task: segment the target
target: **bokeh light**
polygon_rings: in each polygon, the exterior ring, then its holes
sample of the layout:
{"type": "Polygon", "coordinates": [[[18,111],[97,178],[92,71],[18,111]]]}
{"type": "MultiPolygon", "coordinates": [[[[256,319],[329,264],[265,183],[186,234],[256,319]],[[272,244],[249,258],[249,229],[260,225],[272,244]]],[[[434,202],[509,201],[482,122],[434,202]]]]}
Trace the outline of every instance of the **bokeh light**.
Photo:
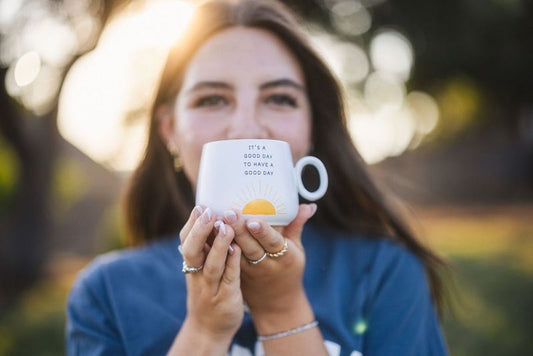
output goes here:
{"type": "Polygon", "coordinates": [[[15,16],[23,4],[24,0],[2,0],[0,3],[0,32],[4,34],[16,17],[15,16]]]}
{"type": "Polygon", "coordinates": [[[343,59],[341,63],[341,71],[345,80],[350,83],[358,83],[364,80],[368,75],[370,69],[370,65],[366,54],[361,47],[351,43],[346,43],[339,45],[338,49],[343,59]]]}
{"type": "Polygon", "coordinates": [[[361,335],[365,333],[368,328],[368,325],[366,321],[364,320],[360,320],[356,322],[353,327],[353,332],[357,335],[361,335]]]}
{"type": "Polygon", "coordinates": [[[311,40],[313,45],[328,64],[338,78],[342,80],[342,84],[356,84],[362,81],[368,76],[370,69],[370,64],[367,56],[364,50],[359,46],[351,42],[341,41],[334,37],[326,34],[321,29],[316,29],[310,32],[311,40]]]}
{"type": "Polygon", "coordinates": [[[370,28],[372,23],[371,16],[368,11],[359,1],[351,0],[345,0],[334,3],[331,7],[331,19],[334,26],[339,32],[346,35],[357,36],[366,33],[370,28]]]}
{"type": "Polygon", "coordinates": [[[382,72],[373,72],[367,79],[364,86],[364,97],[367,104],[376,111],[387,110],[397,110],[402,107],[405,94],[405,88],[403,83],[393,76],[388,73],[382,72]]]}
{"type": "Polygon", "coordinates": [[[437,103],[433,97],[423,92],[413,91],[406,96],[406,104],[410,111],[416,123],[416,130],[418,135],[426,135],[433,131],[438,122],[439,116],[439,109],[437,103]]]}
{"type": "Polygon", "coordinates": [[[15,82],[19,87],[23,87],[33,82],[37,77],[41,68],[41,60],[39,55],[36,51],[32,51],[25,54],[19,58],[15,65],[14,70],[14,76],[15,82]]]}
{"type": "MultiPolygon", "coordinates": [[[[340,83],[347,92],[349,112],[348,127],[354,143],[364,160],[371,165],[390,157],[400,155],[408,149],[417,147],[437,125],[440,116],[438,102],[428,94],[420,91],[407,92],[406,84],[410,77],[413,64],[413,48],[408,39],[397,31],[389,28],[377,29],[369,44],[369,59],[364,49],[352,41],[346,41],[326,34],[320,30],[314,29],[311,33],[312,43],[334,72],[340,83]]],[[[345,1],[326,1],[325,5],[331,9],[332,16],[340,16],[340,14],[351,14],[361,8],[376,5],[370,1],[363,2],[345,1]]]]}
{"type": "Polygon", "coordinates": [[[46,17],[31,23],[27,28],[23,36],[23,40],[28,47],[39,53],[44,62],[57,67],[65,65],[77,51],[78,47],[78,41],[70,25],[63,19],[59,19],[55,17],[46,17]]]}
{"type": "Polygon", "coordinates": [[[50,111],[55,104],[54,101],[56,100],[61,83],[62,74],[60,69],[52,66],[43,66],[35,80],[29,85],[22,89],[21,101],[24,106],[30,108],[37,115],[43,115],[50,111]]]}
{"type": "Polygon", "coordinates": [[[406,80],[409,78],[411,69],[413,64],[413,51],[412,46],[408,39],[398,32],[398,31],[387,29],[380,31],[375,35],[370,44],[370,56],[374,67],[378,70],[398,75],[401,79],[406,80]]]}

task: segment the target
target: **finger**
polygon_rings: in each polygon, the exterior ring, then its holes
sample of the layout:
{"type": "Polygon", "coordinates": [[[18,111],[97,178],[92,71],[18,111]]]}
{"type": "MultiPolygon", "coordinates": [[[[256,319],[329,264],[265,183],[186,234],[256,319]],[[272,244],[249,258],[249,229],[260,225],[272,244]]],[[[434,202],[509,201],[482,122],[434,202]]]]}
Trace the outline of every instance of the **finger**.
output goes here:
{"type": "Polygon", "coordinates": [[[285,241],[283,236],[277,231],[267,223],[262,220],[258,219],[252,219],[247,222],[247,228],[254,238],[259,242],[262,247],[264,251],[268,252],[273,253],[280,251],[284,246],[285,241]]]}
{"type": "Polygon", "coordinates": [[[251,235],[246,226],[246,221],[243,215],[237,211],[231,210],[225,210],[223,216],[224,214],[224,221],[229,225],[235,230],[235,242],[238,244],[242,251],[242,254],[247,258],[251,260],[255,260],[261,257],[265,252],[265,250],[257,240],[251,235]]]}
{"type": "Polygon", "coordinates": [[[225,290],[227,289],[240,288],[240,259],[242,251],[236,243],[232,243],[233,253],[227,257],[226,263],[226,267],[223,274],[221,283],[220,285],[220,289],[225,290]]]}
{"type": "Polygon", "coordinates": [[[283,235],[292,240],[299,243],[301,242],[301,235],[303,228],[304,224],[314,215],[317,209],[317,205],[313,203],[311,204],[300,204],[298,212],[296,218],[288,225],[282,231],[283,235]]]}
{"type": "Polygon", "coordinates": [[[204,207],[197,205],[192,210],[188,220],[182,228],[179,234],[180,240],[182,244],[190,232],[195,222],[198,218],[204,211],[204,207]]]}
{"type": "Polygon", "coordinates": [[[204,247],[213,229],[214,221],[214,217],[209,208],[206,208],[202,214],[196,220],[188,235],[186,236],[182,245],[182,249],[183,257],[187,264],[192,267],[196,267],[202,265],[205,259],[205,254],[204,247]]]}
{"type": "Polygon", "coordinates": [[[214,240],[209,253],[204,264],[203,273],[208,284],[212,286],[213,290],[213,294],[215,294],[220,284],[220,280],[224,272],[227,256],[230,251],[231,243],[235,235],[233,229],[221,222],[218,226],[218,233],[214,240]]]}

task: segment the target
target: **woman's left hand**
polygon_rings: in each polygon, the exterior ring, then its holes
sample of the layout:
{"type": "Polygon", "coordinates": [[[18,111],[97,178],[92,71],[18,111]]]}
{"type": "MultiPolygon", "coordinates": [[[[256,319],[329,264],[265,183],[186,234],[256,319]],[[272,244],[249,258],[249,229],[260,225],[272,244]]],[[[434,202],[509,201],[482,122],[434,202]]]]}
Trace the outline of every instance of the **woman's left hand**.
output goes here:
{"type": "Polygon", "coordinates": [[[235,242],[242,248],[241,271],[241,287],[244,298],[255,320],[264,316],[273,320],[276,315],[290,315],[300,304],[308,304],[303,287],[303,275],[305,264],[305,255],[303,246],[301,242],[301,235],[304,224],[316,213],[316,204],[301,204],[296,217],[288,226],[275,228],[259,218],[252,218],[246,221],[240,213],[233,211],[225,211],[223,220],[235,230],[235,242]]]}

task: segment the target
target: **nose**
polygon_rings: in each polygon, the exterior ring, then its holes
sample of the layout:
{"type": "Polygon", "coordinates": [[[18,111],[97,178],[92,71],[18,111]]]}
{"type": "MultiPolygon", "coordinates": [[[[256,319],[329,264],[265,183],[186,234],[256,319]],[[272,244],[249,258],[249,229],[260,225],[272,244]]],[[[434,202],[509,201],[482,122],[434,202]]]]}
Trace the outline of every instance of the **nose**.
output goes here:
{"type": "Polygon", "coordinates": [[[242,104],[237,106],[235,110],[229,118],[227,133],[227,139],[245,139],[256,138],[263,139],[268,138],[268,132],[261,120],[254,105],[248,104],[242,104]]]}

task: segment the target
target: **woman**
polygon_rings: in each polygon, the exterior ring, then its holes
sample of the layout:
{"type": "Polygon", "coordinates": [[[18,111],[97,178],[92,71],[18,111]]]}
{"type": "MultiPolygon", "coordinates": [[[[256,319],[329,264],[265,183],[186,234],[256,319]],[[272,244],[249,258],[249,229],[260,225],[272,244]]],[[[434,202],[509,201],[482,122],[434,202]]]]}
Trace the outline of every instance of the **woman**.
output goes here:
{"type": "MultiPolygon", "coordinates": [[[[132,176],[125,202],[127,223],[135,243],[143,246],[98,258],[79,277],[71,293],[68,308],[67,346],[69,354],[157,354],[186,355],[206,354],[339,355],[438,355],[447,353],[433,305],[440,306],[442,290],[438,273],[441,260],[418,242],[374,186],[347,133],[340,90],[331,73],[307,43],[287,9],[273,1],[215,1],[200,6],[187,34],[170,52],[153,107],[146,155],[132,176]],[[289,142],[294,160],[311,153],[326,164],[330,178],[329,191],[318,204],[301,204],[296,218],[285,228],[271,227],[260,219],[244,219],[237,210],[228,210],[216,217],[207,206],[194,206],[194,194],[202,145],[209,141],[242,138],[272,138],[289,142]]],[[[312,185],[315,176],[305,179],[312,185]]]]}

